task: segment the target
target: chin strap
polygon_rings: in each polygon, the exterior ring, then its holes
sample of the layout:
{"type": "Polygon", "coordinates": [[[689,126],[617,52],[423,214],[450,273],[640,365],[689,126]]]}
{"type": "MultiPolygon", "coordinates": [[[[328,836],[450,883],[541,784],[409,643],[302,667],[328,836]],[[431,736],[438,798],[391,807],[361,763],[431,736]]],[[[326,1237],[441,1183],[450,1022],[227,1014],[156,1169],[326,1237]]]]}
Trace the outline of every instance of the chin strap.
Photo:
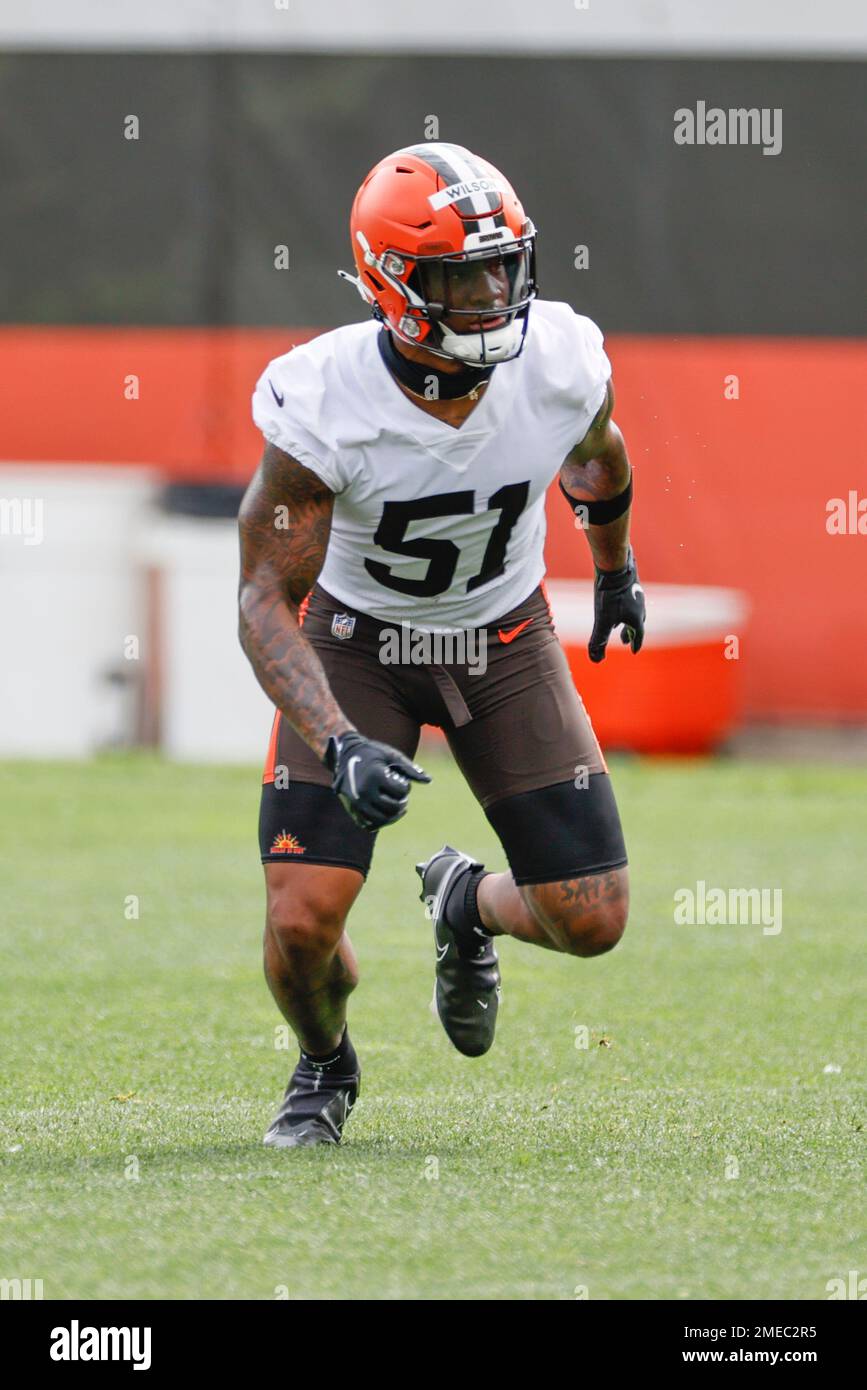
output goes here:
{"type": "Polygon", "coordinates": [[[495,366],[483,367],[464,366],[458,372],[447,373],[431,365],[411,360],[398,351],[389,330],[384,327],[378,335],[377,341],[381,357],[391,375],[416,395],[430,400],[451,400],[467,396],[487,382],[495,370],[495,366]]]}

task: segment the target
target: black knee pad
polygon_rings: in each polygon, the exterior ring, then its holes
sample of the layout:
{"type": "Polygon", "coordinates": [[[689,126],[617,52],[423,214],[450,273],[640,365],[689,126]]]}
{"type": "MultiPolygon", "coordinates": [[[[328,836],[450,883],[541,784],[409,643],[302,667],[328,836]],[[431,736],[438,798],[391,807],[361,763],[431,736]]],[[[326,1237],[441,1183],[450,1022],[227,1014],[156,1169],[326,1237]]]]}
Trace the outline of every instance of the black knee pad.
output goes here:
{"type": "Polygon", "coordinates": [[[489,806],[485,812],[504,849],[516,884],[523,885],[557,881],[605,872],[627,865],[627,855],[618,811],[609,774],[593,773],[586,778],[557,784],[505,798],[489,806]]]}

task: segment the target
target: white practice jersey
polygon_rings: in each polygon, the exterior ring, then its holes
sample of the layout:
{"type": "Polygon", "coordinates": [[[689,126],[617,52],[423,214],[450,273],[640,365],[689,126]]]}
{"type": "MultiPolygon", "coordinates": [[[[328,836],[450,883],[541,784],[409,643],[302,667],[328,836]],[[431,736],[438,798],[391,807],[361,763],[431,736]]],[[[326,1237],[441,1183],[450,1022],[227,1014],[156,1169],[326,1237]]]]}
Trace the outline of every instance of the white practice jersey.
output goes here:
{"type": "Polygon", "coordinates": [[[610,368],[599,327],[564,303],[536,301],[531,305],[524,349],[519,357],[499,364],[471,414],[458,430],[426,413],[401,391],[383,363],[376,341],[381,326],[374,321],[330,331],[270,362],[253,393],[253,417],[265,437],[319,476],[336,495],[331,532],[320,583],[339,602],[383,620],[432,631],[491,625],[529,596],[544,576],[545,495],[569,451],[583,438],[604,401],[610,368]]]}

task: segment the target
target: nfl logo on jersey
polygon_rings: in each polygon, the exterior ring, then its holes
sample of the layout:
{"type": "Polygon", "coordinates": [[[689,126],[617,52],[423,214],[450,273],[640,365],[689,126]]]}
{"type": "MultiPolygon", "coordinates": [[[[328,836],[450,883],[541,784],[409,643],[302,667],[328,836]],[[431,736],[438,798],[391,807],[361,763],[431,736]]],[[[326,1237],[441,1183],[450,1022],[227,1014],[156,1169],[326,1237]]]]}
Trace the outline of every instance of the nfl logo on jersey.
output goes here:
{"type": "Polygon", "coordinates": [[[352,637],[356,623],[356,617],[343,613],[335,613],[332,618],[331,629],[332,635],[341,640],[346,640],[352,637]]]}

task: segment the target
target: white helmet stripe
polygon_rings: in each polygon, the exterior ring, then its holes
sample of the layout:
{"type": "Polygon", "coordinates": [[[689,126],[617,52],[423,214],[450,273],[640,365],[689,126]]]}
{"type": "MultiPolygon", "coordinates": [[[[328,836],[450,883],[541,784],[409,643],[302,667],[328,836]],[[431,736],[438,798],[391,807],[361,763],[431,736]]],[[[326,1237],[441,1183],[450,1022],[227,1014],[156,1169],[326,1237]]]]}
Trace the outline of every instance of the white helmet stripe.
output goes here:
{"type": "MultiPolygon", "coordinates": [[[[456,174],[459,182],[470,184],[482,177],[482,171],[474,167],[470,161],[462,156],[469,153],[456,146],[449,146],[446,158],[456,174]]],[[[468,195],[473,211],[485,217],[491,213],[491,202],[488,194],[481,191],[474,191],[468,195]]]]}
{"type": "MultiPolygon", "coordinates": [[[[484,217],[490,216],[501,201],[501,194],[498,183],[482,168],[477,165],[471,152],[460,146],[437,142],[407,147],[403,152],[412,154],[428,163],[444,181],[446,188],[468,184],[489,183],[495,191],[487,192],[478,188],[473,190],[469,189],[459,198],[447,200],[463,205],[463,210],[484,217]]],[[[434,197],[439,199],[446,190],[440,190],[434,197]]]]}

